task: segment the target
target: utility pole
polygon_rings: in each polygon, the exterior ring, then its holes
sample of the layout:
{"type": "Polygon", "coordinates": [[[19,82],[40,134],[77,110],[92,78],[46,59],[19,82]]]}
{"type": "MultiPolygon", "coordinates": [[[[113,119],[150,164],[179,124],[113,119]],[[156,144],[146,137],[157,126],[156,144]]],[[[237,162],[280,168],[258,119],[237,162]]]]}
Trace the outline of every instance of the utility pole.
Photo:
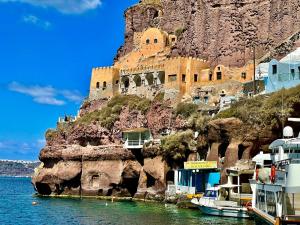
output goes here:
{"type": "Polygon", "coordinates": [[[253,76],[253,95],[257,94],[256,93],[256,53],[255,44],[253,47],[253,69],[254,67],[253,76]]]}

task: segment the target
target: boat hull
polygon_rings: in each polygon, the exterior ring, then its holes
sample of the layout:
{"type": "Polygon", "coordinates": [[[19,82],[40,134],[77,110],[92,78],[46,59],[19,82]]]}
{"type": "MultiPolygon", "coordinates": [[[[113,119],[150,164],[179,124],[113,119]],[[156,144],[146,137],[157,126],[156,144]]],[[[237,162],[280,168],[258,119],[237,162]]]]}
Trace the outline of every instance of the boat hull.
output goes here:
{"type": "Polygon", "coordinates": [[[214,207],[202,206],[198,206],[198,207],[202,213],[204,213],[208,215],[218,216],[227,217],[244,218],[250,218],[250,217],[246,211],[242,209],[232,209],[227,207],[223,208],[214,207]]]}

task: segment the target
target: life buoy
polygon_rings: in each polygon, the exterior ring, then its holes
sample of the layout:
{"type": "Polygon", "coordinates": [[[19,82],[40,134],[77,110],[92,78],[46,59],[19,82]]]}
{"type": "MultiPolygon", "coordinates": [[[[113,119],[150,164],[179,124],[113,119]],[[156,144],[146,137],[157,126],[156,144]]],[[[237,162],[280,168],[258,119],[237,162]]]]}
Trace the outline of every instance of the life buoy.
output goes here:
{"type": "Polygon", "coordinates": [[[252,202],[250,201],[248,201],[245,206],[246,207],[248,211],[252,211],[252,202]]]}
{"type": "Polygon", "coordinates": [[[272,183],[275,183],[276,172],[276,168],[275,165],[272,165],[271,168],[271,174],[270,179],[272,183]]]}

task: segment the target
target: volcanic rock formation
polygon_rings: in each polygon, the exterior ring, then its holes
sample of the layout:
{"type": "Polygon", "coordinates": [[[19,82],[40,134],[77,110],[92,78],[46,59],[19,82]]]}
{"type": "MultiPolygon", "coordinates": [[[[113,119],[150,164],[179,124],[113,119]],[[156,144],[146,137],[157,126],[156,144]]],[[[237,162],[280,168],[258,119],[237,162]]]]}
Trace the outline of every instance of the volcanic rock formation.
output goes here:
{"type": "Polygon", "coordinates": [[[227,66],[243,66],[253,58],[253,46],[256,46],[256,59],[268,55],[274,57],[279,57],[285,55],[293,49],[300,38],[300,13],[299,15],[300,3],[298,0],[180,0],[172,1],[168,0],[152,1],[144,1],[128,9],[125,13],[126,24],[125,43],[120,49],[116,58],[123,56],[131,51],[134,46],[133,36],[135,32],[140,32],[149,27],[158,27],[170,33],[176,34],[180,38],[172,50],[172,56],[190,56],[208,59],[212,66],[219,64],[223,64],[227,66]]]}

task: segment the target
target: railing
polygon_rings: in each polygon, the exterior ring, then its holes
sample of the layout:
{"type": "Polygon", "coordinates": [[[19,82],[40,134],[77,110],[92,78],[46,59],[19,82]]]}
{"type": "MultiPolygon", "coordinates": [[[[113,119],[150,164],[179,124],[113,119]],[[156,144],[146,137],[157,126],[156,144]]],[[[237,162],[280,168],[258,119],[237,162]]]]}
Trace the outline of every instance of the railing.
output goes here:
{"type": "Polygon", "coordinates": [[[128,146],[139,146],[144,144],[145,142],[145,140],[127,140],[125,144],[128,146]]]}
{"type": "Polygon", "coordinates": [[[64,123],[73,122],[77,120],[77,116],[67,116],[63,117],[59,117],[58,119],[58,123],[64,123]]]}
{"type": "Polygon", "coordinates": [[[293,164],[300,164],[300,159],[284,159],[286,160],[277,161],[275,164],[277,168],[285,167],[286,165],[293,164]]]}

